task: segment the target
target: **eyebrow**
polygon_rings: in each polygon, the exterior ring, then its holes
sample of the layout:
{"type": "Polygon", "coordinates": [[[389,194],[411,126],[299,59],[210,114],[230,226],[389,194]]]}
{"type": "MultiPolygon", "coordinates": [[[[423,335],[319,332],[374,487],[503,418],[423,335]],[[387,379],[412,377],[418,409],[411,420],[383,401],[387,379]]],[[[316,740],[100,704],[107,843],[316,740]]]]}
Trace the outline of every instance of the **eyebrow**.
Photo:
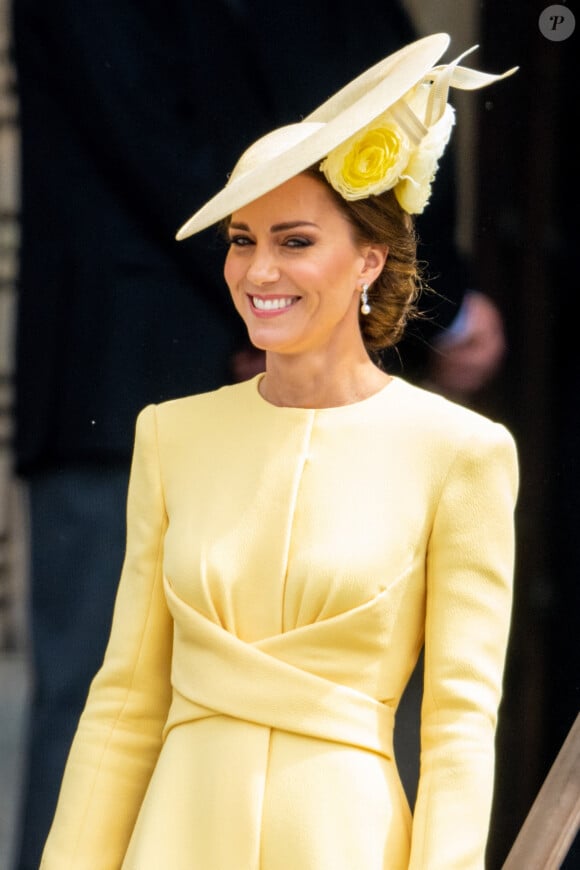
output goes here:
{"type": "MultiPolygon", "coordinates": [[[[310,226],[319,228],[317,224],[313,222],[302,220],[294,221],[285,222],[273,225],[269,230],[274,233],[296,228],[302,226],[310,226]]],[[[244,223],[230,222],[230,228],[247,231],[250,232],[250,227],[244,223]]]]}

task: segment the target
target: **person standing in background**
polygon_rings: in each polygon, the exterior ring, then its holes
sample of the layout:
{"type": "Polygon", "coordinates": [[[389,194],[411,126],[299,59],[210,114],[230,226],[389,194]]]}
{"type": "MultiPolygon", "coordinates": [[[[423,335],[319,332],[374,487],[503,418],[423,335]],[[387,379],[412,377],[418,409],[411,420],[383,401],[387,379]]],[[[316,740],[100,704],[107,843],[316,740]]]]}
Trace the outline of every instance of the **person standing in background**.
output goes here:
{"type": "MultiPolygon", "coordinates": [[[[28,754],[20,835],[19,870],[36,870],[52,814],[67,753],[88,686],[104,654],[125,540],[123,516],[135,418],[144,405],[210,389],[244,378],[246,365],[261,367],[262,359],[251,350],[222,283],[222,249],[211,229],[181,247],[172,237],[193,201],[202,201],[223,182],[221,172],[250,141],[272,127],[295,120],[371,63],[415,37],[413,25],[400,4],[378,4],[368,14],[386,27],[353,23],[350,6],[341,2],[296,3],[278,8],[269,3],[219,0],[199,8],[184,0],[128,2],[19,0],[13,4],[14,54],[19,92],[22,151],[21,245],[17,347],[16,459],[29,493],[31,528],[30,627],[33,675],[28,754]]],[[[439,330],[449,324],[469,282],[453,278],[452,185],[442,183],[419,234],[429,240],[428,220],[436,221],[451,250],[430,266],[443,277],[441,293],[455,302],[437,314],[439,330]]]]}

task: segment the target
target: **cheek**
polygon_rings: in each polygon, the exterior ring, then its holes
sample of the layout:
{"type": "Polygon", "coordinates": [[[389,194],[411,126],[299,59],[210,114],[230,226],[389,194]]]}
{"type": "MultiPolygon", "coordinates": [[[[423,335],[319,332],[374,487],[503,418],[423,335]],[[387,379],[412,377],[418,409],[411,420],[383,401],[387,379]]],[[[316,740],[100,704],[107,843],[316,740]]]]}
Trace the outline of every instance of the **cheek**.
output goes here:
{"type": "Polygon", "coordinates": [[[244,312],[242,302],[244,295],[238,288],[241,280],[243,271],[233,258],[227,257],[224,264],[223,274],[234,306],[239,315],[243,316],[244,312]]]}
{"type": "Polygon", "coordinates": [[[235,264],[230,255],[228,254],[225,259],[223,272],[226,283],[231,293],[236,282],[236,274],[238,270],[236,269],[235,264]]]}
{"type": "Polygon", "coordinates": [[[232,293],[236,290],[241,281],[245,278],[249,267],[249,260],[245,251],[230,246],[225,258],[223,272],[226,282],[232,293]]]}
{"type": "Polygon", "coordinates": [[[346,293],[356,289],[357,277],[358,273],[357,266],[358,264],[354,262],[352,257],[346,256],[340,256],[340,253],[329,265],[328,273],[331,278],[332,285],[346,293]]]}

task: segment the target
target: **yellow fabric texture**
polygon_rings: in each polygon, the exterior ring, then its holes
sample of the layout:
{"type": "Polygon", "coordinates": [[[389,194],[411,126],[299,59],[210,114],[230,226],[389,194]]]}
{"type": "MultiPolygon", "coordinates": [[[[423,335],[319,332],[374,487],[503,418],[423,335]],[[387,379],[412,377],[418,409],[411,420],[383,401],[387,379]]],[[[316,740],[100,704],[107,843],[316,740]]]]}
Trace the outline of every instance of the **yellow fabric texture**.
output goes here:
{"type": "Polygon", "coordinates": [[[127,550],[105,660],[93,683],[68,760],[56,814],[40,867],[49,870],[482,870],[493,791],[494,737],[511,612],[517,461],[513,439],[503,426],[397,378],[376,395],[353,405],[319,410],[275,407],[261,399],[257,379],[142,410],[138,419],[128,501],[127,550]],[[392,740],[394,713],[424,643],[425,655],[420,782],[413,820],[397,773],[392,740]]]}

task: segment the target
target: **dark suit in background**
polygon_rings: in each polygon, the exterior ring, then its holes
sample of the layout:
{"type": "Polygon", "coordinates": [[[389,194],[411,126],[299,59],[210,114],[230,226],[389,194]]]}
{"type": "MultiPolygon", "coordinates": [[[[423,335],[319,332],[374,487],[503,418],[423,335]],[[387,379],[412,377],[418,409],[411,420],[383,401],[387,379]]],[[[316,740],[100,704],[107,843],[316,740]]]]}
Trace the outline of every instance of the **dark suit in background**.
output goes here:
{"type": "MultiPolygon", "coordinates": [[[[23,803],[19,870],[36,870],[54,809],[65,760],[89,684],[104,652],[124,547],[124,506],[135,416],[147,403],[211,389],[234,379],[232,357],[247,341],[222,279],[223,248],[213,228],[178,245],[174,231],[225,181],[225,173],[246,145],[274,126],[295,121],[372,63],[416,36],[400,6],[382,3],[356,21],[351,4],[336,2],[191,2],[187,0],[19,0],[13,4],[14,51],[19,91],[22,152],[22,197],[17,354],[16,454],[19,472],[28,484],[31,525],[30,626],[34,683],[30,716],[28,766],[23,803]]],[[[431,271],[447,274],[444,291],[460,296],[467,283],[451,276],[459,269],[452,244],[454,194],[452,184],[441,184],[422,229],[447,250],[431,271]]],[[[455,309],[439,313],[445,323],[455,309]]]]}

